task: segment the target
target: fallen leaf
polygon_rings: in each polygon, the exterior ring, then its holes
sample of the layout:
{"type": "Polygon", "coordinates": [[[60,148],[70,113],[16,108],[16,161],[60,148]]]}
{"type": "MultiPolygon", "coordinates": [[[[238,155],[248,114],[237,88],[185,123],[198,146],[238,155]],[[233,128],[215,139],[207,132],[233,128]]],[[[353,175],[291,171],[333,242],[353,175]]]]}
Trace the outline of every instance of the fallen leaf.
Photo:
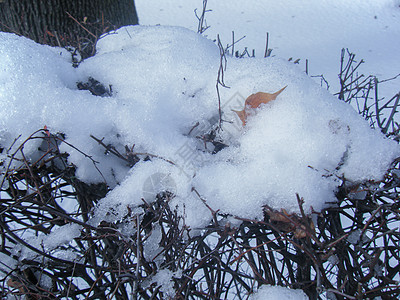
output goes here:
{"type": "Polygon", "coordinates": [[[272,222],[275,227],[280,230],[287,233],[292,232],[294,233],[294,237],[298,239],[306,238],[315,234],[315,226],[310,216],[306,216],[302,217],[294,213],[289,214],[285,209],[281,209],[280,211],[271,209],[272,208],[266,208],[265,211],[269,218],[269,222],[272,222]]]}
{"type": "Polygon", "coordinates": [[[19,282],[20,281],[15,281],[11,279],[10,278],[7,282],[7,284],[10,288],[17,289],[18,289],[21,294],[23,295],[27,293],[27,291],[23,283],[19,282]]]}
{"type": "Polygon", "coordinates": [[[251,109],[255,109],[259,107],[261,104],[265,104],[276,99],[277,97],[287,86],[286,86],[274,93],[268,93],[260,92],[250,95],[245,101],[244,109],[240,111],[233,110],[238,116],[242,122],[243,126],[245,126],[246,125],[247,117],[251,111],[251,109]]]}
{"type": "Polygon", "coordinates": [[[231,110],[234,111],[236,113],[242,122],[243,126],[247,125],[246,124],[247,114],[245,109],[244,109],[241,111],[231,110]]]}
{"type": "Polygon", "coordinates": [[[256,108],[258,108],[261,104],[265,104],[271,101],[276,99],[279,94],[287,87],[285,86],[280,90],[272,94],[269,93],[259,92],[255,94],[250,95],[246,100],[245,103],[245,107],[256,108]]]}

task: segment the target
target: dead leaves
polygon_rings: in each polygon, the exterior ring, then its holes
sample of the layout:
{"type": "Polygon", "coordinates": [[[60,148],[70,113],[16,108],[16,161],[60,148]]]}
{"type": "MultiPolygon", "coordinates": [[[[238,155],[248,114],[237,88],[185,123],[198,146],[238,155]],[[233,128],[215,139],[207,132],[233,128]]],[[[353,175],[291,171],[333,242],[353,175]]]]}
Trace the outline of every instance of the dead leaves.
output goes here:
{"type": "Polygon", "coordinates": [[[242,122],[243,126],[247,125],[246,124],[247,118],[249,114],[251,114],[252,110],[259,108],[261,104],[265,104],[276,99],[279,94],[286,88],[286,86],[274,93],[268,93],[260,92],[250,95],[245,101],[244,109],[240,111],[233,110],[238,116],[242,122]]]}
{"type": "Polygon", "coordinates": [[[266,206],[265,212],[268,216],[271,223],[276,228],[282,231],[287,233],[289,232],[293,232],[295,238],[300,239],[308,237],[312,238],[315,234],[315,226],[311,218],[311,217],[305,215],[299,216],[295,214],[289,214],[285,209],[281,209],[281,211],[275,210],[266,206]]]}

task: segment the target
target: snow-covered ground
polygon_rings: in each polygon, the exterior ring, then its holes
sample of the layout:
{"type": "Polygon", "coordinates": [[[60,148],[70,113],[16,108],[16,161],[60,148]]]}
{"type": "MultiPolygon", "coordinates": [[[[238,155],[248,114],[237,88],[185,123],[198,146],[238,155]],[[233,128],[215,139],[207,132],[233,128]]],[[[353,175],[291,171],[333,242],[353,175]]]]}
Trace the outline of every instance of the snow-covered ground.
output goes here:
{"type": "MultiPolygon", "coordinates": [[[[72,67],[69,53],[64,50],[36,44],[29,40],[10,34],[0,33],[0,145],[11,153],[32,132],[45,126],[52,134],[63,133],[67,143],[61,144],[61,150],[70,153],[69,160],[77,166],[77,177],[87,182],[106,181],[113,190],[100,202],[90,223],[97,225],[101,220],[116,221],[126,215],[128,208],[136,211],[143,198],[150,202],[158,192],[167,190],[176,195],[170,204],[179,208],[191,228],[204,228],[212,217],[203,200],[214,210],[245,218],[261,218],[263,205],[298,213],[297,193],[304,198],[305,211],[320,210],[335,199],[335,191],[342,177],[354,182],[381,179],[393,160],[400,155],[400,147],[375,130],[348,105],[339,101],[304,73],[304,65],[299,66],[287,61],[288,57],[308,59],[311,74],[323,73],[327,79],[334,82],[339,66],[340,49],[345,46],[366,60],[365,72],[388,78],[399,73],[400,9],[397,1],[336,1],[309,1],[308,5],[286,0],[284,5],[274,1],[255,1],[245,7],[238,1],[223,2],[209,1],[208,23],[211,27],[206,33],[210,39],[182,27],[156,26],[125,27],[99,40],[96,56],[86,60],[77,68],[72,67]],[[232,29],[238,38],[244,34],[248,37],[235,47],[245,46],[256,49],[257,57],[240,59],[228,56],[223,80],[229,88],[220,87],[222,130],[217,130],[219,122],[219,104],[215,87],[220,63],[220,51],[213,41],[216,33],[220,33],[224,44],[230,43],[232,29]],[[251,111],[244,127],[234,110],[242,110],[246,97],[258,92],[273,93],[287,86],[276,99],[251,111]],[[123,154],[127,145],[141,160],[130,170],[122,160],[107,154],[91,135],[117,148],[123,154]],[[111,97],[94,96],[88,91],[78,89],[75,83],[87,81],[91,76],[110,88],[111,97]],[[263,58],[266,31],[270,33],[270,46],[275,57],[263,58]],[[89,154],[97,161],[101,174],[82,152],[89,154]]],[[[201,1],[135,1],[142,24],[170,24],[198,28],[192,9],[201,7],[201,1]]],[[[38,145],[32,141],[25,145],[24,152],[28,158],[34,155],[38,145]]],[[[68,241],[61,237],[44,245],[51,248],[68,241]]],[[[397,92],[398,80],[387,86],[387,92],[397,92]]],[[[29,242],[46,243],[49,239],[39,237],[29,242]]],[[[1,155],[5,167],[9,158],[5,150],[1,155]]],[[[121,232],[128,235],[135,229],[122,227],[121,232]]],[[[277,292],[265,289],[265,295],[277,292]]],[[[304,296],[298,292],[298,300],[304,296]]]]}
{"type": "MultiPolygon", "coordinates": [[[[273,49],[272,55],[285,59],[300,59],[299,68],[304,71],[306,58],[308,59],[309,75],[316,75],[323,74],[330,84],[332,92],[336,92],[338,87],[337,75],[339,71],[340,53],[342,48],[347,48],[352,52],[356,54],[358,59],[364,59],[366,63],[362,66],[362,72],[367,75],[371,74],[376,75],[379,79],[390,78],[400,73],[400,0],[309,0],[305,1],[289,0],[284,1],[258,0],[245,3],[239,0],[223,1],[208,0],[207,8],[211,10],[206,16],[207,23],[210,27],[204,34],[214,40],[219,33],[224,45],[232,42],[232,30],[235,34],[235,41],[243,36],[247,37],[236,45],[236,49],[243,51],[245,46],[250,50],[255,49],[258,57],[264,56],[266,41],[266,33],[269,32],[269,48],[273,49]]],[[[141,25],[173,25],[186,27],[197,31],[198,22],[194,14],[196,8],[199,15],[203,4],[203,0],[135,0],[136,5],[141,25]]],[[[390,97],[400,91],[400,79],[383,86],[386,97],[390,97]]]]}

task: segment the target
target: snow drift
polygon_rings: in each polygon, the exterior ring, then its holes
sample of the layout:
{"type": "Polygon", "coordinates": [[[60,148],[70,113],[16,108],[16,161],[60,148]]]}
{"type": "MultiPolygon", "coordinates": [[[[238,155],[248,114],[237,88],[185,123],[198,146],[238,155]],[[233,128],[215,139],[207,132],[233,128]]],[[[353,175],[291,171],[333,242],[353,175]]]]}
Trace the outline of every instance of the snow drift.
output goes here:
{"type": "MultiPolygon", "coordinates": [[[[202,227],[208,223],[211,216],[203,201],[215,210],[245,218],[261,218],[263,205],[298,213],[297,194],[304,198],[305,211],[320,210],[335,199],[335,191],[343,178],[353,182],[382,179],[392,162],[400,153],[398,145],[370,127],[350,106],[337,100],[290,63],[275,58],[259,59],[240,59],[228,57],[224,80],[228,88],[220,88],[223,121],[221,130],[216,130],[219,121],[217,96],[215,87],[220,60],[219,48],[211,41],[185,28],[157,26],[129,26],[99,39],[96,55],[74,69],[65,50],[35,44],[27,39],[4,33],[0,33],[0,144],[3,149],[18,147],[14,140],[21,134],[21,140],[45,125],[53,133],[63,133],[65,141],[93,157],[102,174],[93,167],[93,162],[66,143],[61,145],[61,149],[69,153],[69,161],[77,166],[77,177],[91,184],[105,179],[112,189],[95,210],[92,222],[97,223],[104,219],[114,221],[122,218],[129,208],[136,208],[149,193],[148,186],[155,194],[167,190],[174,193],[173,205],[179,208],[187,224],[193,227],[202,227]],[[232,109],[242,109],[246,97],[257,92],[275,92],[284,86],[288,86],[275,100],[259,108],[244,127],[232,109]],[[124,161],[109,155],[90,135],[102,140],[123,152],[126,146],[143,159],[130,169],[124,161]],[[110,97],[93,96],[89,91],[78,90],[75,83],[93,78],[113,90],[110,97]],[[205,137],[211,132],[216,133],[216,139],[227,147],[217,150],[205,137]],[[115,213],[108,215],[110,208],[115,213]]],[[[28,157],[34,155],[37,145],[32,145],[24,150],[28,157]]],[[[0,159],[7,161],[7,154],[4,150],[0,159]]]]}

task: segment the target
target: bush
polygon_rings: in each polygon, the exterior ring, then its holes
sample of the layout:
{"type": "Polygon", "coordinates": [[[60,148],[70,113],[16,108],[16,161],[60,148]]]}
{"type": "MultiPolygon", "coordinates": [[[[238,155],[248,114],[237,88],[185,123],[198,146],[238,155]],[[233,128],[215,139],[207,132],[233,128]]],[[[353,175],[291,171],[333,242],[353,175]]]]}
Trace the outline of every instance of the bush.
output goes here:
{"type": "MultiPolygon", "coordinates": [[[[205,201],[213,221],[205,228],[196,229],[187,227],[184,220],[170,204],[174,194],[167,191],[157,194],[151,202],[145,202],[135,210],[127,206],[127,214],[118,222],[102,222],[96,227],[90,221],[95,205],[110,190],[106,183],[88,184],[77,179],[75,166],[68,162],[68,153],[60,152],[59,145],[65,142],[62,134],[52,134],[45,127],[35,132],[19,145],[13,153],[6,149],[9,160],[1,185],[0,221],[1,233],[0,269],[2,276],[1,294],[3,298],[24,296],[28,299],[56,299],[61,298],[84,299],[211,299],[232,298],[245,299],[262,284],[279,285],[302,289],[311,299],[327,298],[331,299],[392,298],[399,294],[399,195],[400,179],[399,160],[394,161],[383,181],[351,184],[343,177],[337,195],[338,201],[325,210],[307,215],[302,210],[302,198],[297,196],[301,214],[297,215],[264,207],[264,220],[242,219],[212,210],[205,201]],[[36,159],[27,159],[24,154],[24,147],[39,142],[36,159]],[[121,233],[123,226],[132,226],[134,234],[128,236],[121,233]]],[[[338,99],[356,103],[361,113],[374,127],[379,128],[388,136],[397,139],[399,126],[395,121],[400,94],[383,104],[376,92],[379,81],[372,77],[357,76],[355,71],[359,66],[353,54],[343,51],[342,56],[341,88],[338,99]],[[383,111],[389,111],[383,120],[383,111]]],[[[140,158],[128,149],[124,155],[95,137],[99,146],[133,166],[140,158]]],[[[80,152],[96,166],[97,162],[87,153],[80,152]]],[[[75,150],[80,150],[69,144],[75,150]]]]}

